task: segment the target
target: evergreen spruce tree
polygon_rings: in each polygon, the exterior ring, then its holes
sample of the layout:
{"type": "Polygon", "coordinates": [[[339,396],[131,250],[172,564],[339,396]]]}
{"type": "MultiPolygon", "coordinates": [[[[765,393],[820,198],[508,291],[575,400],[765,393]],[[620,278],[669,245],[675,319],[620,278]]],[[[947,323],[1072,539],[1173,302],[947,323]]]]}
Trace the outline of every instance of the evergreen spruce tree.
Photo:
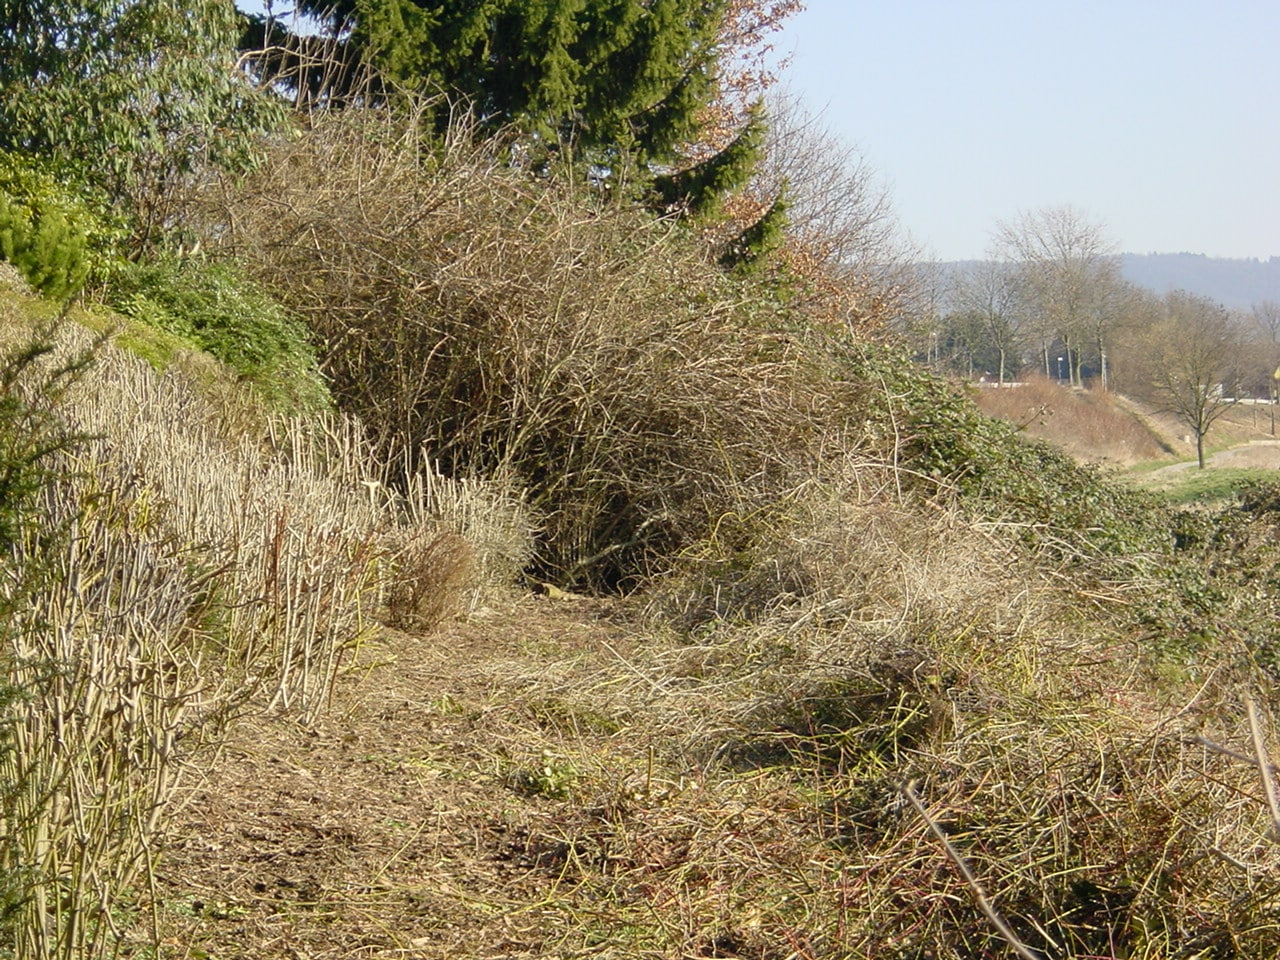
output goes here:
{"type": "Polygon", "coordinates": [[[724,196],[744,186],[752,174],[762,155],[766,122],[762,106],[758,104],[753,107],[746,123],[736,137],[721,150],[686,168],[655,176],[652,191],[655,205],[666,211],[683,213],[695,217],[713,217],[718,213],[724,196]]]}
{"type": "MultiPolygon", "coordinates": [[[[762,107],[756,104],[739,132],[723,149],[689,164],[687,149],[701,139],[700,123],[716,96],[722,31],[733,6],[729,0],[456,0],[299,0],[301,8],[327,25],[332,62],[315,67],[332,86],[310,102],[323,107],[342,105],[360,93],[340,88],[340,79],[361,77],[354,64],[370,65],[382,80],[411,91],[446,94],[471,105],[483,130],[516,130],[525,156],[535,171],[557,158],[591,170],[595,179],[619,196],[640,197],[657,211],[705,222],[719,215],[723,198],[746,185],[762,154],[766,121],[762,107]]],[[[759,223],[743,231],[723,253],[730,259],[761,255],[785,218],[780,201],[759,223]]],[[[307,77],[300,58],[276,60],[276,67],[292,84],[318,87],[322,79],[307,77]]],[[[245,37],[246,46],[264,48],[269,35],[277,45],[284,39],[260,18],[245,37]]],[[[264,60],[259,63],[269,79],[272,66],[264,60]]],[[[306,38],[291,41],[300,52],[306,38]]]]}
{"type": "Polygon", "coordinates": [[[748,225],[732,240],[724,246],[719,258],[722,266],[740,271],[752,271],[766,261],[769,255],[782,245],[787,224],[787,203],[785,192],[778,195],[761,216],[754,222],[748,225]]]}
{"type": "Polygon", "coordinates": [[[33,212],[0,191],[0,258],[12,264],[21,272],[34,289],[52,298],[63,299],[77,292],[85,280],[89,268],[86,233],[68,220],[64,212],[55,208],[41,212],[33,212]]]}
{"type": "MultiPolygon", "coordinates": [[[[697,136],[699,113],[714,95],[719,33],[729,0],[466,0],[445,4],[416,0],[301,0],[300,8],[325,22],[338,60],[368,63],[387,79],[410,90],[445,93],[471,103],[486,130],[516,128],[548,150],[565,149],[587,162],[610,164],[625,155],[639,165],[671,162],[681,144],[697,136]]],[[[279,42],[280,32],[257,17],[242,41],[247,48],[261,49],[267,37],[279,42]]],[[[330,74],[355,74],[326,65],[330,74]]]]}

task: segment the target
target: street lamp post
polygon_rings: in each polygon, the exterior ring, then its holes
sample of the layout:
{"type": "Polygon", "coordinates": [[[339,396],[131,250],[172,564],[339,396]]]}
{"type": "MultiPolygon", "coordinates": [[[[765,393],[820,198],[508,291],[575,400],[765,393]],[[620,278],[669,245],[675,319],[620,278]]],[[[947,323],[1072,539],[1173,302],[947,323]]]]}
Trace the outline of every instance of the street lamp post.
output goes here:
{"type": "Polygon", "coordinates": [[[1271,417],[1271,436],[1276,436],[1276,409],[1277,401],[1280,400],[1280,366],[1278,366],[1272,376],[1270,413],[1271,417]]]}

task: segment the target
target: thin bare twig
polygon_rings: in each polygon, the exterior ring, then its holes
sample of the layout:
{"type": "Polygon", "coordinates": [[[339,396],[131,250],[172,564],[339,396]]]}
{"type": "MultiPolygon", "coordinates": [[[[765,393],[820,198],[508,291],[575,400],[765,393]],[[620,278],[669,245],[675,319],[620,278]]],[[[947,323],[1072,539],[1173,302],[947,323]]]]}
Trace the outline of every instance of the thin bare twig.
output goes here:
{"type": "Polygon", "coordinates": [[[1263,787],[1271,817],[1271,827],[1268,837],[1275,842],[1280,842],[1280,803],[1277,799],[1271,764],[1262,733],[1258,709],[1252,697],[1246,693],[1244,698],[1249,720],[1250,729],[1263,787]]]}
{"type": "Polygon", "coordinates": [[[954,846],[939,825],[928,813],[915,792],[914,781],[903,786],[902,791],[904,795],[941,844],[963,878],[974,894],[979,907],[1001,936],[1018,955],[1026,960],[1044,960],[1043,956],[1023,944],[995,909],[980,883],[961,854],[954,846]]]}

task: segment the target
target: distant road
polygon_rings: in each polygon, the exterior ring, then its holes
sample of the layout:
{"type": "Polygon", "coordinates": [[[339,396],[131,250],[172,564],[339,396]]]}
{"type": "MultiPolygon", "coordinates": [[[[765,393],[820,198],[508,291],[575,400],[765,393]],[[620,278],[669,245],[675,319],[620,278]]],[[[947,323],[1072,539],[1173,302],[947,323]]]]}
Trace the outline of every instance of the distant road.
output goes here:
{"type": "MultiPolygon", "coordinates": [[[[1280,440],[1257,440],[1226,449],[1206,457],[1206,468],[1276,469],[1280,471],[1280,440]]],[[[1196,468],[1196,460],[1191,460],[1159,468],[1151,473],[1154,476],[1196,468]]]]}

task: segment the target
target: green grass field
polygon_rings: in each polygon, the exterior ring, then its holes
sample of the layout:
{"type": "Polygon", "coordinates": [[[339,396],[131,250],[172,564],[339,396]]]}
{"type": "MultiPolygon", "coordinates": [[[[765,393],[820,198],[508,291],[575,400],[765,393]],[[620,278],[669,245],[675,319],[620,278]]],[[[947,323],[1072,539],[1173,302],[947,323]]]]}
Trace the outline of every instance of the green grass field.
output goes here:
{"type": "Polygon", "coordinates": [[[1175,505],[1219,505],[1234,499],[1238,490],[1251,483],[1277,481],[1277,470],[1261,468],[1209,468],[1201,470],[1193,465],[1186,469],[1162,473],[1155,475],[1149,470],[1136,469],[1127,474],[1129,479],[1175,505]]]}

